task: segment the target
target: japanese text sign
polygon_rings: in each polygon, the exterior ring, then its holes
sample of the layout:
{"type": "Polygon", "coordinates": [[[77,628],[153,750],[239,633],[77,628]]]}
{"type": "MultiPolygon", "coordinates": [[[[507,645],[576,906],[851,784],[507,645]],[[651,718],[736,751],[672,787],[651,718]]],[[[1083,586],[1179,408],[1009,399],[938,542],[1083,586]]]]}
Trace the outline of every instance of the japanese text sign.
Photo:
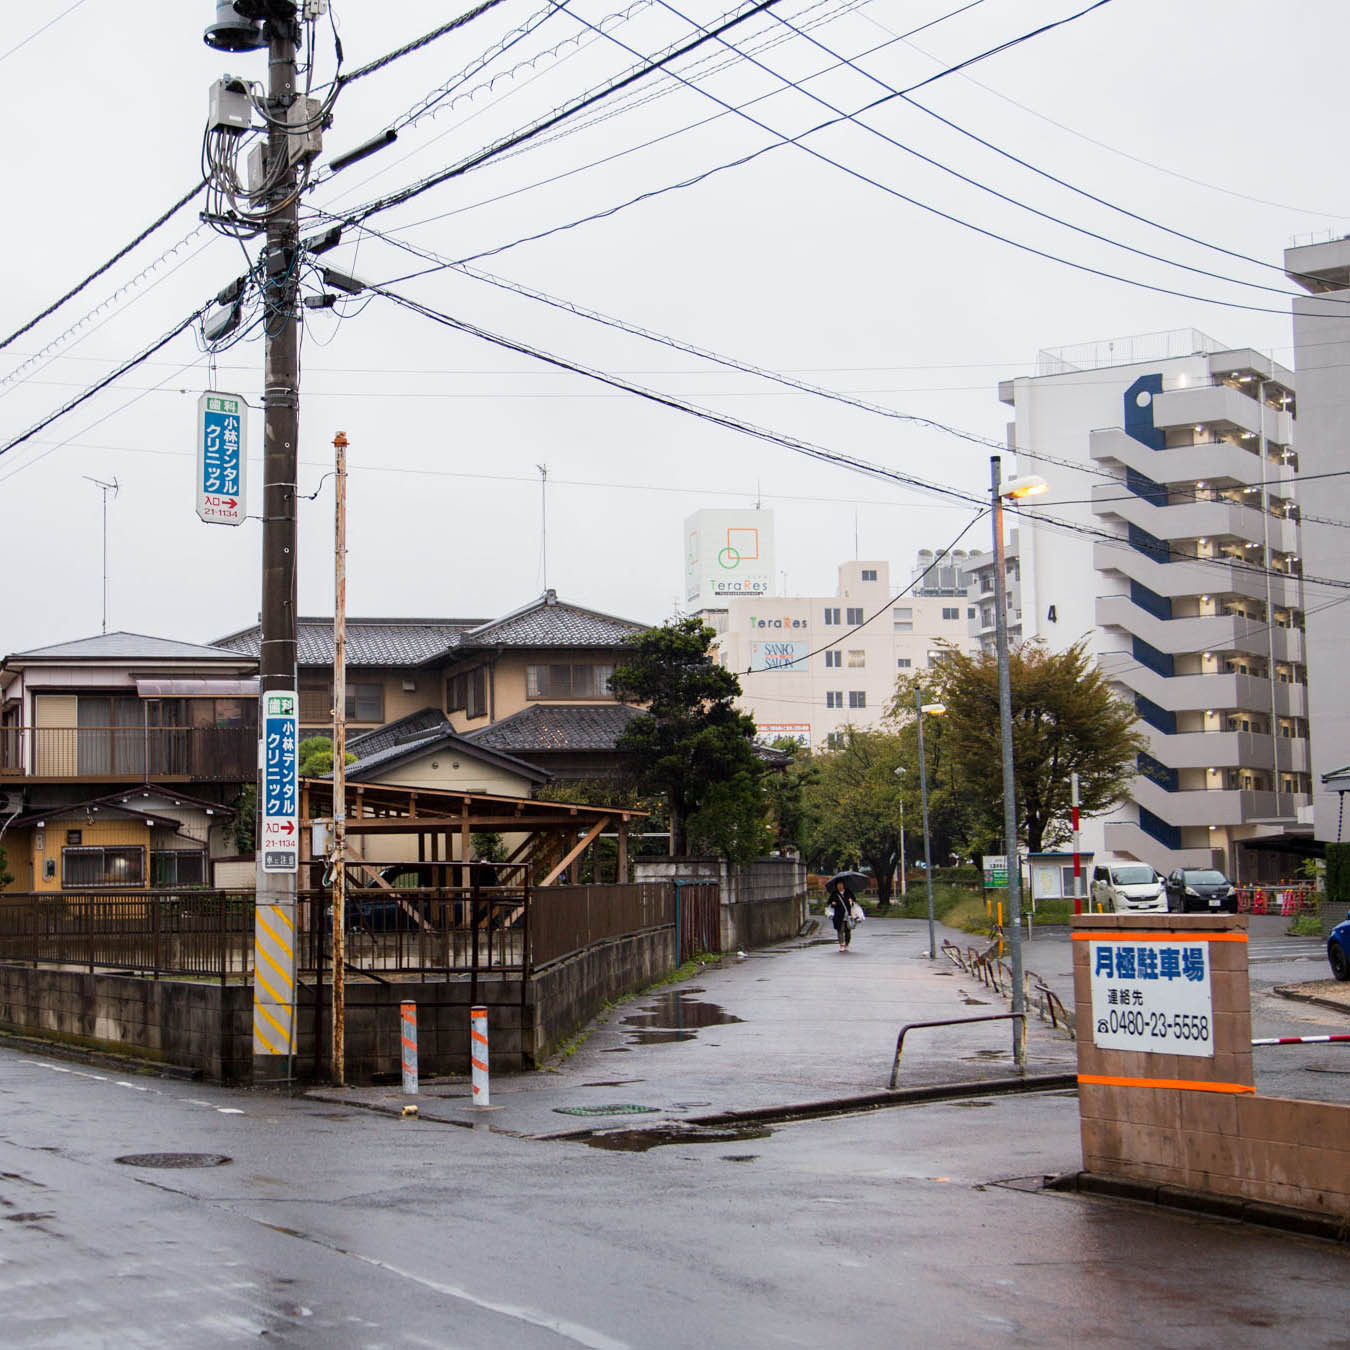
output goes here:
{"type": "Polygon", "coordinates": [[[297,748],[298,736],[296,691],[286,690],[265,692],[262,739],[263,795],[259,849],[263,856],[263,872],[297,872],[299,842],[297,748]]]}
{"type": "Polygon", "coordinates": [[[1098,1048],[1162,1053],[1212,1058],[1215,1052],[1210,955],[1207,942],[1151,935],[1145,940],[1089,940],[1093,1042],[1098,1048]]]}
{"type": "Polygon", "coordinates": [[[208,391],[199,398],[197,417],[197,461],[196,480],[197,514],[204,522],[240,525],[245,517],[246,426],[245,403],[238,396],[208,391]]]}

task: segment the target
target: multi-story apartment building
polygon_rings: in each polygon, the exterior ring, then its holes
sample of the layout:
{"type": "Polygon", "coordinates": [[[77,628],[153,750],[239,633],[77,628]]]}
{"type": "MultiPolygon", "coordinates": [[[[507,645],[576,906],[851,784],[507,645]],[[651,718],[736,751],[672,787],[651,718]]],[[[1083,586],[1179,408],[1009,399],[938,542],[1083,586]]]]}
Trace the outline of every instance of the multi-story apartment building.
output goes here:
{"type": "MultiPolygon", "coordinates": [[[[996,640],[995,581],[994,574],[995,560],[992,547],[987,553],[968,553],[962,569],[970,602],[970,632],[983,650],[993,650],[996,640]]],[[[1009,531],[1004,560],[1007,628],[1010,643],[1022,641],[1022,618],[1019,549],[1019,532],[1015,528],[1009,531]]]]}
{"type": "Polygon", "coordinates": [[[715,650],[722,665],[738,674],[742,688],[741,707],[755,718],[762,740],[788,737],[817,748],[831,743],[845,727],[877,726],[893,702],[897,677],[923,671],[942,658],[943,642],[967,651],[977,646],[967,634],[971,610],[964,595],[896,595],[886,561],[852,561],[840,565],[838,590],[834,596],[789,598],[729,597],[724,610],[704,612],[703,618],[719,631],[715,650]]]}
{"type": "Polygon", "coordinates": [[[1349,626],[1344,605],[1337,603],[1346,593],[1310,580],[1318,577],[1343,581],[1350,575],[1350,482],[1345,448],[1350,442],[1350,406],[1345,397],[1346,373],[1350,365],[1350,238],[1340,237],[1287,249],[1284,262],[1290,278],[1311,293],[1295,302],[1293,325],[1299,394],[1299,459],[1301,476],[1310,480],[1309,504],[1316,503],[1302,523],[1302,550],[1309,591],[1306,625],[1309,716],[1316,733],[1311,740],[1315,837],[1328,843],[1350,839],[1350,821],[1343,807],[1350,786],[1350,701],[1345,697],[1349,626]]]}
{"type": "Polygon", "coordinates": [[[1230,350],[1190,332],[1159,337],[1156,360],[1139,338],[1124,365],[1122,343],[1057,353],[1048,373],[1001,383],[999,396],[1016,410],[1010,443],[1025,451],[1018,471],[1041,473],[1053,489],[1020,515],[1015,562],[1021,633],[1062,648],[1085,636],[1118,690],[1134,704],[1149,743],[1128,801],[1085,831],[1084,846],[1139,858],[1160,869],[1215,864],[1244,879],[1288,874],[1288,859],[1260,846],[1306,829],[1310,816],[1310,763],[1294,433],[1295,397],[1293,374],[1253,350],[1230,350]]]}

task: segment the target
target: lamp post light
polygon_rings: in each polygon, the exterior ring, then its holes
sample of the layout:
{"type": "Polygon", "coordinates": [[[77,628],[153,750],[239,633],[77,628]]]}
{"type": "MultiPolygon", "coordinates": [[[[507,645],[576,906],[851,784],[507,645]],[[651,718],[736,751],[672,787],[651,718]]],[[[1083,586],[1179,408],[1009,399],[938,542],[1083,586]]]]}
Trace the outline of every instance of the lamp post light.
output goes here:
{"type": "MultiPolygon", "coordinates": [[[[900,894],[903,899],[907,895],[905,844],[904,829],[904,808],[903,785],[901,783],[899,802],[899,884],[900,894]]],[[[898,778],[902,778],[906,770],[902,765],[895,768],[894,773],[898,778]]]]}
{"type": "Polygon", "coordinates": [[[929,960],[936,959],[935,917],[926,772],[923,732],[923,719],[925,715],[943,715],[947,708],[941,703],[923,704],[921,689],[916,684],[915,693],[923,827],[928,917],[929,947],[929,960]]]}
{"type": "MultiPolygon", "coordinates": [[[[993,537],[996,632],[1005,837],[1009,899],[1010,945],[1012,984],[1012,1013],[1026,1013],[1020,926],[1021,917],[1020,872],[1014,775],[1003,517],[1003,502],[1006,497],[1021,498],[1048,491],[1048,483],[1040,477],[1024,476],[1001,482],[1001,457],[991,455],[991,508],[993,537]]],[[[1018,1071],[1026,1072],[1026,1025],[1024,1017],[1018,1024],[1015,1059],[1018,1071]]]]}

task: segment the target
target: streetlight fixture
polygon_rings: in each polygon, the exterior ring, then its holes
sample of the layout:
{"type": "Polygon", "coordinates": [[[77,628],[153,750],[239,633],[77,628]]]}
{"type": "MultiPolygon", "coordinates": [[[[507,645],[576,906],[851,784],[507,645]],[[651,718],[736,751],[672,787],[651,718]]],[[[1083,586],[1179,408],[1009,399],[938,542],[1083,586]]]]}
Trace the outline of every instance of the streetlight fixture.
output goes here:
{"type": "Polygon", "coordinates": [[[1012,478],[1005,483],[1001,479],[1001,456],[991,456],[991,506],[994,558],[994,576],[1005,843],[1007,858],[1012,986],[1012,1012],[1024,1014],[1018,1025],[1015,1059],[1017,1068],[1024,1073],[1026,1068],[1025,996],[1020,927],[1021,915],[1021,896],[1013,754],[1010,675],[1003,519],[1004,498],[1020,499],[1045,493],[1049,486],[1045,479],[1031,474],[1012,478]]]}
{"type": "MultiPolygon", "coordinates": [[[[903,899],[907,895],[906,866],[904,828],[904,807],[903,784],[901,784],[899,800],[899,878],[900,894],[903,899]]],[[[902,765],[895,768],[894,774],[901,779],[906,771],[902,765]]]]}
{"type": "Polygon", "coordinates": [[[925,715],[940,716],[946,712],[946,705],[939,703],[923,704],[921,687],[915,686],[915,695],[924,843],[928,917],[929,945],[929,960],[936,959],[935,917],[926,772],[923,733],[923,719],[925,715]]]}

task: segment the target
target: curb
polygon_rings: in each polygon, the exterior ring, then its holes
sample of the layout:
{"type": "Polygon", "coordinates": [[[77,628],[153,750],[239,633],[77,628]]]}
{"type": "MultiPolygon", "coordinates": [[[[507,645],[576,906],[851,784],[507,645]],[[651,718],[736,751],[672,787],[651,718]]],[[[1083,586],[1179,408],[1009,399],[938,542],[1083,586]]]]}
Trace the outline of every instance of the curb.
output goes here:
{"type": "Polygon", "coordinates": [[[0,1030],[0,1046],[48,1058],[69,1060],[142,1076],[157,1077],[180,1081],[200,1081],[203,1076],[200,1070],[189,1066],[177,1065],[144,1057],[118,1054],[114,1051],[85,1046],[75,1043],[30,1036],[7,1030],[0,1030]]]}
{"type": "Polygon", "coordinates": [[[1292,987],[1284,986],[1274,986],[1270,992],[1286,1000],[1306,1003],[1335,1011],[1350,1016],[1350,1007],[1343,1003],[1313,995],[1303,993],[1292,987]]]}
{"type": "Polygon", "coordinates": [[[1289,1233],[1350,1245],[1350,1219],[1267,1202],[1250,1200],[1187,1188],[1089,1172],[1073,1172],[1054,1177],[1045,1183],[1045,1190],[1095,1195],[1149,1204],[1214,1218],[1278,1229],[1289,1233]]]}
{"type": "MultiPolygon", "coordinates": [[[[817,1100],[812,1102],[739,1109],[697,1116],[682,1117],[683,1123],[709,1127],[751,1123],[786,1123],[902,1106],[976,1097],[1032,1093],[1077,1087],[1077,1073],[1032,1075],[1006,1080],[937,1084],[817,1100]]],[[[582,1140],[618,1126],[592,1126],[588,1128],[527,1136],[537,1140],[582,1140]]],[[[624,1129],[641,1128],[625,1124],[624,1129]]]]}

